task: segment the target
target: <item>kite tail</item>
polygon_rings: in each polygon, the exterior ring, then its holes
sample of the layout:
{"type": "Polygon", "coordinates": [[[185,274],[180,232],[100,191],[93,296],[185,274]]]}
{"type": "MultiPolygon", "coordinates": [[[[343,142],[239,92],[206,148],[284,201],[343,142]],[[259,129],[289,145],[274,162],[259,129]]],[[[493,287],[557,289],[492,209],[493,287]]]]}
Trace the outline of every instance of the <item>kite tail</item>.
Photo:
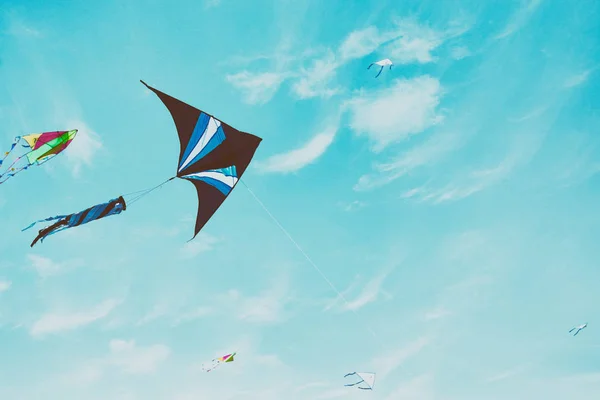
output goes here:
{"type": "MultiPolygon", "coordinates": [[[[12,177],[13,177],[19,173],[29,168],[29,167],[34,164],[29,164],[25,166],[20,168],[9,174],[6,174],[5,172],[6,178],[1,181],[0,180],[0,184],[5,182],[12,177]]],[[[4,176],[5,175],[0,175],[0,177],[4,176]]]]}
{"type": "Polygon", "coordinates": [[[64,218],[67,216],[65,215],[58,215],[60,216],[51,217],[44,219],[39,220],[32,223],[28,226],[25,228],[24,228],[21,230],[22,232],[31,228],[36,224],[42,222],[47,222],[64,218]]]}
{"type": "Polygon", "coordinates": [[[62,219],[50,226],[39,231],[38,235],[33,241],[29,247],[33,247],[39,239],[43,244],[43,241],[46,237],[63,230],[68,228],[68,223],[67,219],[62,219]]]}
{"type": "Polygon", "coordinates": [[[16,136],[14,140],[9,151],[5,153],[3,158],[0,161],[0,165],[1,167],[4,161],[10,154],[13,151],[17,144],[21,139],[21,137],[20,136],[16,136]]]}
{"type": "Polygon", "coordinates": [[[16,159],[7,167],[6,172],[2,173],[0,173],[0,177],[2,177],[8,173],[11,169],[22,157],[20,156],[16,159]]]}

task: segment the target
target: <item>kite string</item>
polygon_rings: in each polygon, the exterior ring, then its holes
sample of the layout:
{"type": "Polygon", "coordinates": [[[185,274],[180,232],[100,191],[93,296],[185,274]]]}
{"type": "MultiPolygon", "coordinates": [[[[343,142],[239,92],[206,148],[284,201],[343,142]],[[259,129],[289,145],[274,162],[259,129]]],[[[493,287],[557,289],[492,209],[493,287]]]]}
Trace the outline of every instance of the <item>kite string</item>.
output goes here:
{"type": "MultiPolygon", "coordinates": [[[[324,280],[338,296],[340,298],[345,302],[349,309],[358,319],[360,317],[353,308],[350,307],[350,303],[340,291],[335,286],[309,256],[280,223],[277,219],[267,208],[264,204],[248,186],[240,178],[240,182],[245,186],[248,191],[279,228],[281,230],[300,252],[308,262],[321,276],[324,280]]],[[[363,325],[369,332],[379,343],[384,349],[386,347],[374,331],[367,325],[363,325]]]]}
{"type": "Polygon", "coordinates": [[[128,205],[130,205],[134,203],[147,195],[153,191],[160,188],[167,183],[172,180],[176,177],[172,177],[157,185],[151,188],[135,192],[129,193],[128,195],[139,193],[141,193],[132,199],[128,201],[128,205]]]}

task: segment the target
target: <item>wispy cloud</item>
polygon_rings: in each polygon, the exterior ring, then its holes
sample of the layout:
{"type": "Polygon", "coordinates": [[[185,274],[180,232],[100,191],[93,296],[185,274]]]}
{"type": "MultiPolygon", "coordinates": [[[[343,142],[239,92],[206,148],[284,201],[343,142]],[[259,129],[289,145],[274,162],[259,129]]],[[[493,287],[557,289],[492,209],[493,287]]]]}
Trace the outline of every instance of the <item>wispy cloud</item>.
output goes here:
{"type": "Polygon", "coordinates": [[[337,125],[331,125],[322,132],[318,134],[301,147],[281,154],[273,155],[265,161],[259,164],[259,168],[266,172],[277,173],[288,173],[297,171],[312,163],[316,162],[326,151],[333,142],[337,131],[337,125]]]}
{"type": "Polygon", "coordinates": [[[127,341],[119,339],[115,339],[110,341],[109,345],[110,353],[105,362],[116,367],[124,373],[133,375],[148,374],[155,372],[160,364],[170,356],[171,352],[170,348],[164,345],[159,344],[146,347],[137,346],[134,340],[127,341]]]}
{"type": "Polygon", "coordinates": [[[287,73],[270,72],[256,73],[245,70],[232,75],[227,75],[226,79],[230,84],[238,89],[242,92],[245,101],[250,104],[265,104],[273,97],[287,77],[287,73]]]}
{"type": "Polygon", "coordinates": [[[407,382],[400,383],[398,387],[392,391],[389,395],[385,397],[385,400],[395,400],[399,399],[410,400],[433,400],[436,398],[432,384],[433,379],[431,375],[425,374],[414,378],[407,382]]]}
{"type": "Polygon", "coordinates": [[[571,76],[567,79],[565,80],[564,85],[565,88],[572,88],[581,85],[587,81],[590,75],[593,71],[593,69],[589,69],[578,74],[571,76]]]}
{"type": "MultiPolygon", "coordinates": [[[[312,59],[308,68],[297,62],[300,67],[291,67],[288,62],[284,63],[280,62],[274,72],[253,73],[246,70],[227,77],[230,83],[245,93],[249,102],[255,104],[263,104],[270,100],[285,80],[294,80],[290,91],[302,100],[318,97],[326,99],[344,92],[343,88],[334,83],[338,70],[350,61],[368,56],[384,46],[382,50],[395,64],[426,63],[437,61],[432,52],[449,39],[461,35],[471,29],[469,24],[453,24],[447,29],[438,31],[423,25],[412,19],[397,19],[392,29],[381,31],[376,26],[371,26],[351,32],[343,39],[337,49],[333,48],[326,49],[321,55],[312,59]]],[[[456,52],[456,60],[467,55],[463,49],[456,52]]],[[[302,52],[306,57],[314,52],[302,52]]],[[[281,55],[276,57],[281,61],[281,55]]]]}
{"type": "Polygon", "coordinates": [[[123,374],[132,375],[149,375],[155,373],[163,362],[167,360],[171,354],[171,349],[167,346],[162,344],[158,344],[146,346],[140,346],[133,340],[113,339],[108,344],[109,350],[108,354],[102,357],[90,360],[73,371],[64,375],[61,380],[70,386],[85,386],[100,381],[105,375],[117,371],[123,374]]]}
{"type": "Polygon", "coordinates": [[[221,240],[208,234],[203,232],[199,232],[197,236],[191,241],[186,243],[181,250],[181,256],[186,259],[190,259],[195,257],[201,253],[209,251],[221,240]]]}
{"type": "Polygon", "coordinates": [[[371,363],[376,369],[380,380],[384,378],[399,367],[408,359],[420,353],[422,349],[426,347],[430,343],[429,339],[425,337],[421,337],[405,346],[394,350],[388,351],[381,355],[374,358],[371,363]]]}
{"type": "Polygon", "coordinates": [[[452,314],[452,313],[443,307],[439,307],[428,311],[423,314],[422,318],[424,321],[428,321],[437,320],[443,318],[452,314]]]}
{"type": "Polygon", "coordinates": [[[108,299],[94,308],[84,311],[66,313],[62,312],[60,313],[56,312],[43,315],[40,319],[35,322],[31,328],[30,334],[37,337],[50,334],[76,329],[90,324],[106,317],[115,309],[120,302],[114,299],[108,299]]]}
{"type": "Polygon", "coordinates": [[[78,133],[69,146],[64,152],[67,162],[72,170],[73,176],[79,177],[83,166],[90,167],[96,154],[103,146],[99,135],[85,123],[79,120],[69,120],[64,125],[64,130],[78,129],[78,133]]]}
{"type": "Polygon", "coordinates": [[[513,15],[510,19],[503,31],[494,38],[497,39],[502,39],[507,37],[511,35],[521,29],[529,20],[538,8],[542,2],[542,0],[521,0],[521,5],[517,11],[513,15]]]}
{"type": "Polygon", "coordinates": [[[207,9],[212,8],[214,8],[218,6],[222,3],[222,0],[204,0],[204,4],[207,9]]]}
{"type": "Polygon", "coordinates": [[[272,281],[271,286],[256,296],[245,296],[237,290],[233,289],[229,290],[224,296],[221,296],[221,304],[234,313],[238,319],[250,322],[259,323],[270,323],[280,321],[284,316],[285,307],[289,300],[289,281],[287,277],[282,276],[272,281]]]}
{"type": "Polygon", "coordinates": [[[59,263],[54,261],[49,258],[33,254],[28,254],[27,258],[32,267],[37,273],[41,278],[46,278],[63,273],[71,269],[76,268],[82,265],[82,260],[71,260],[59,263]]]}
{"type": "MultiPolygon", "coordinates": [[[[459,135],[452,132],[442,132],[429,138],[423,143],[412,148],[401,154],[389,162],[375,165],[375,172],[361,176],[354,187],[354,191],[364,191],[374,189],[391,183],[418,168],[424,167],[440,161],[453,150],[457,149],[461,144],[459,135]]],[[[413,191],[408,197],[418,194],[419,190],[413,191]]]]}
{"type": "Polygon", "coordinates": [[[42,32],[32,26],[27,24],[23,21],[15,17],[9,19],[8,29],[5,32],[9,35],[17,37],[21,37],[38,38],[42,36],[42,32]]]}
{"type": "Polygon", "coordinates": [[[524,365],[520,365],[491,376],[485,380],[486,382],[491,383],[505,380],[512,377],[522,373],[528,368],[524,365]]]}
{"type": "Polygon", "coordinates": [[[7,280],[4,280],[0,279],[0,293],[4,292],[9,290],[12,285],[12,282],[7,280]]]}
{"type": "Polygon", "coordinates": [[[354,201],[347,203],[349,202],[339,202],[338,205],[340,207],[346,212],[351,212],[356,211],[364,207],[366,207],[367,203],[358,200],[354,200],[354,201]]]}
{"type": "Polygon", "coordinates": [[[292,86],[292,91],[301,99],[308,99],[316,97],[329,98],[343,91],[338,87],[330,87],[330,83],[336,75],[336,71],[339,66],[333,53],[329,53],[326,57],[315,60],[310,68],[306,69],[302,69],[299,73],[300,77],[292,86]]]}
{"type": "Polygon", "coordinates": [[[441,122],[444,118],[436,110],[443,92],[439,82],[436,78],[425,75],[411,79],[396,79],[388,89],[373,93],[360,95],[348,101],[347,106],[351,113],[350,127],[359,135],[366,135],[373,143],[372,150],[379,152],[389,145],[403,140],[412,135],[417,134],[441,122]]]}
{"type": "MultiPolygon", "coordinates": [[[[378,300],[383,295],[390,297],[382,288],[385,281],[391,272],[392,268],[386,268],[379,273],[370,280],[366,282],[358,294],[346,304],[341,305],[341,310],[346,311],[354,311],[378,300]]],[[[362,280],[358,276],[354,283],[341,294],[346,298],[352,297],[348,294],[355,290],[354,289],[362,280]]],[[[325,307],[325,311],[330,309],[340,303],[341,299],[338,295],[325,307]]]]}

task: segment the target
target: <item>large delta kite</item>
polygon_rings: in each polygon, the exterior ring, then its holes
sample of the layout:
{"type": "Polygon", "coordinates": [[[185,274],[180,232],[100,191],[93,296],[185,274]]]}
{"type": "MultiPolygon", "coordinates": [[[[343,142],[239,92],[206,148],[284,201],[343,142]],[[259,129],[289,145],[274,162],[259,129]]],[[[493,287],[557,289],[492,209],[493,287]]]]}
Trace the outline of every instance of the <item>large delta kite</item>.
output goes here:
{"type": "Polygon", "coordinates": [[[149,89],[157,95],[169,111],[174,121],[180,141],[180,152],[178,166],[176,175],[152,188],[136,192],[135,197],[126,201],[124,195],[108,202],[91,207],[81,212],[49,218],[35,222],[25,229],[28,229],[38,222],[57,220],[59,221],[41,230],[31,245],[58,231],[77,226],[112,215],[119,214],[136,201],[175,178],[183,179],[192,183],[196,189],[199,201],[193,239],[207,223],[231,192],[249,165],[262,139],[254,135],[240,131],[204,112],[192,106],[153,88],[141,81],[149,89]]]}

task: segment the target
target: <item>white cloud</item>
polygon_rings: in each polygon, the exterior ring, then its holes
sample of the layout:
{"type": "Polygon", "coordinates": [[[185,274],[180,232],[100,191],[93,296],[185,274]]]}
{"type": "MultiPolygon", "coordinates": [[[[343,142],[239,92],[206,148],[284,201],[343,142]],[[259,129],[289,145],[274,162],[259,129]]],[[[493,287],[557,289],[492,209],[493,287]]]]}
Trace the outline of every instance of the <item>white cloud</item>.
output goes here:
{"type": "Polygon", "coordinates": [[[32,267],[37,273],[41,278],[47,278],[51,276],[63,273],[72,268],[75,268],[81,265],[81,260],[72,260],[62,263],[58,263],[54,261],[49,258],[32,254],[28,254],[27,258],[32,267]]]}
{"type": "Polygon", "coordinates": [[[526,24],[542,2],[542,0],[522,0],[522,5],[514,14],[510,19],[503,31],[494,38],[496,39],[503,39],[511,35],[522,28],[526,24]]]}
{"type": "MultiPolygon", "coordinates": [[[[460,143],[458,134],[444,132],[433,136],[420,145],[416,146],[400,155],[393,161],[375,166],[377,172],[361,176],[354,188],[357,191],[365,191],[386,185],[406,175],[416,169],[431,164],[440,160],[446,155],[459,146],[460,143]]],[[[413,192],[414,195],[419,192],[413,192]]]]}
{"type": "Polygon", "coordinates": [[[78,129],[78,133],[77,134],[69,146],[64,150],[64,154],[66,157],[67,163],[71,166],[73,175],[76,177],[80,176],[82,166],[91,166],[93,159],[96,154],[103,146],[100,138],[98,134],[83,122],[78,120],[69,120],[64,126],[65,130],[78,129]]]}
{"type": "Polygon", "coordinates": [[[288,301],[289,289],[289,282],[287,277],[282,277],[274,279],[270,287],[256,296],[244,296],[238,291],[234,289],[228,291],[226,295],[222,297],[222,302],[228,308],[232,310],[238,319],[250,322],[259,323],[269,323],[276,322],[282,319],[285,307],[288,301]]]}
{"type": "Polygon", "coordinates": [[[308,165],[314,163],[317,159],[323,155],[328,148],[333,143],[337,130],[337,126],[331,126],[315,136],[303,146],[285,153],[279,154],[272,156],[262,163],[259,163],[260,168],[266,172],[286,173],[298,171],[308,165]]]}
{"type": "Polygon", "coordinates": [[[367,203],[357,200],[347,203],[341,202],[337,204],[346,212],[351,212],[356,211],[364,207],[366,207],[367,203]]]}
{"type": "MultiPolygon", "coordinates": [[[[337,70],[352,60],[362,58],[373,53],[384,45],[382,57],[391,58],[395,64],[426,63],[437,61],[431,53],[448,39],[461,35],[469,29],[467,25],[456,24],[445,30],[437,31],[411,20],[398,20],[393,29],[382,31],[373,26],[351,32],[344,39],[337,49],[327,49],[326,54],[314,59],[310,68],[305,68],[301,66],[293,72],[281,73],[277,72],[255,74],[245,70],[235,75],[230,75],[227,80],[239,89],[249,94],[249,103],[265,103],[271,99],[283,81],[289,78],[296,80],[292,86],[292,92],[302,99],[307,99],[316,97],[329,98],[342,92],[343,88],[332,84],[337,74],[337,70]]],[[[466,56],[464,48],[457,48],[454,58],[461,58],[466,56]]],[[[274,57],[261,56],[265,58],[290,59],[290,56],[283,56],[279,54],[274,57]]],[[[278,49],[283,52],[288,49],[278,49]]],[[[281,71],[281,65],[277,70],[281,71]]]]}
{"type": "Polygon", "coordinates": [[[329,98],[341,92],[341,88],[338,87],[334,88],[329,87],[330,83],[336,75],[336,70],[341,65],[337,62],[334,53],[329,53],[326,57],[315,60],[311,68],[300,71],[300,78],[296,81],[292,87],[292,91],[301,99],[307,99],[315,97],[329,98]]]}
{"type": "Polygon", "coordinates": [[[443,307],[438,307],[438,308],[425,312],[422,318],[425,321],[430,321],[439,319],[443,318],[452,314],[452,313],[443,307]]]}
{"type": "Polygon", "coordinates": [[[460,60],[467,57],[471,55],[471,54],[470,50],[466,47],[462,46],[458,46],[451,49],[451,57],[456,60],[460,60]]]}
{"type": "Polygon", "coordinates": [[[433,390],[432,383],[432,376],[425,374],[412,379],[406,383],[402,383],[391,393],[384,400],[396,400],[400,399],[407,400],[434,400],[436,397],[433,390]]]}
{"type": "Polygon", "coordinates": [[[565,81],[564,86],[566,88],[570,88],[578,86],[584,83],[588,80],[590,74],[591,74],[592,70],[590,69],[577,74],[570,77],[565,81]]]}
{"type": "Polygon", "coordinates": [[[223,0],[204,0],[205,7],[207,8],[207,9],[216,7],[220,5],[222,1],[223,0]]]}
{"type": "Polygon", "coordinates": [[[200,306],[190,311],[186,312],[181,315],[175,320],[174,325],[178,325],[182,323],[191,321],[210,315],[215,311],[212,307],[204,306],[200,306]]]}
{"type": "Polygon", "coordinates": [[[462,175],[458,177],[453,181],[440,188],[431,189],[427,187],[427,184],[419,188],[410,190],[411,197],[405,192],[404,196],[406,198],[412,197],[423,202],[430,202],[436,204],[463,199],[480,192],[501,181],[508,178],[511,173],[517,168],[529,162],[535,155],[541,146],[545,135],[544,131],[538,132],[534,131],[533,133],[524,133],[514,136],[511,146],[504,159],[494,166],[490,168],[481,168],[462,175]]]}
{"type": "Polygon", "coordinates": [[[34,37],[38,38],[42,36],[42,33],[38,30],[30,26],[26,25],[23,21],[13,18],[9,25],[8,29],[7,29],[6,33],[13,36],[22,37],[34,37]]]}
{"type": "Polygon", "coordinates": [[[109,346],[110,352],[106,362],[118,368],[123,372],[127,374],[149,374],[155,372],[160,364],[170,356],[171,352],[169,347],[160,344],[143,347],[137,346],[134,340],[127,341],[118,339],[110,340],[109,346]]]}
{"type": "Polygon", "coordinates": [[[522,373],[526,370],[526,366],[521,365],[499,373],[492,376],[486,379],[486,382],[491,383],[501,381],[522,373]]]}
{"type": "Polygon", "coordinates": [[[12,285],[12,282],[7,280],[0,280],[0,293],[4,292],[8,290],[9,290],[12,285]]]}
{"type": "Polygon", "coordinates": [[[375,27],[371,26],[364,29],[351,32],[341,44],[338,50],[339,55],[342,60],[350,60],[364,57],[374,52],[386,39],[391,38],[388,34],[383,34],[375,27]]]}
{"type": "Polygon", "coordinates": [[[90,324],[104,318],[109,315],[120,302],[113,299],[109,299],[89,310],[69,313],[49,313],[44,315],[34,323],[30,331],[31,336],[40,336],[79,328],[90,324]]]}
{"type": "Polygon", "coordinates": [[[405,346],[395,350],[387,351],[384,354],[374,358],[371,364],[376,368],[379,379],[383,379],[390,373],[397,369],[406,360],[418,354],[423,348],[429,344],[429,339],[422,337],[405,346]]]}
{"type": "Polygon", "coordinates": [[[403,36],[386,46],[384,50],[386,55],[396,64],[407,64],[416,62],[422,64],[434,62],[437,59],[431,53],[443,42],[442,36],[437,32],[429,28],[420,26],[412,22],[401,22],[399,33],[403,36]]]}
{"type": "Polygon", "coordinates": [[[190,259],[195,257],[201,253],[212,250],[213,246],[221,240],[208,234],[203,232],[199,232],[197,236],[191,241],[186,243],[181,250],[182,257],[186,259],[190,259]]]}
{"type": "Polygon", "coordinates": [[[286,78],[286,74],[273,72],[259,73],[255,73],[244,70],[244,71],[225,77],[227,81],[243,93],[245,101],[250,104],[265,104],[275,95],[279,88],[286,78]]]}
{"type": "MultiPolygon", "coordinates": [[[[353,300],[348,300],[348,302],[342,305],[341,309],[345,311],[355,311],[377,300],[382,294],[387,295],[382,289],[383,284],[392,270],[389,268],[385,269],[370,280],[364,284],[359,294],[356,295],[353,300]]],[[[358,276],[354,283],[348,288],[342,292],[342,296],[347,300],[350,296],[347,294],[353,291],[353,290],[358,284],[364,282],[358,276]]],[[[339,295],[325,307],[325,311],[331,308],[342,300],[339,295]]]]}
{"type": "Polygon", "coordinates": [[[411,79],[396,79],[388,89],[368,95],[362,95],[351,100],[347,104],[352,112],[350,126],[358,135],[366,135],[374,142],[373,151],[379,152],[389,145],[407,138],[408,136],[419,133],[434,125],[438,124],[443,120],[442,116],[437,114],[436,109],[440,101],[442,90],[438,80],[426,75],[411,79]]]}
{"type": "Polygon", "coordinates": [[[160,365],[170,357],[171,353],[171,349],[166,345],[158,344],[147,346],[138,346],[134,340],[113,339],[109,343],[109,353],[102,357],[90,360],[73,371],[62,376],[60,380],[67,386],[85,386],[100,381],[105,375],[118,371],[123,374],[134,375],[147,375],[152,374],[157,371],[160,365]]]}

